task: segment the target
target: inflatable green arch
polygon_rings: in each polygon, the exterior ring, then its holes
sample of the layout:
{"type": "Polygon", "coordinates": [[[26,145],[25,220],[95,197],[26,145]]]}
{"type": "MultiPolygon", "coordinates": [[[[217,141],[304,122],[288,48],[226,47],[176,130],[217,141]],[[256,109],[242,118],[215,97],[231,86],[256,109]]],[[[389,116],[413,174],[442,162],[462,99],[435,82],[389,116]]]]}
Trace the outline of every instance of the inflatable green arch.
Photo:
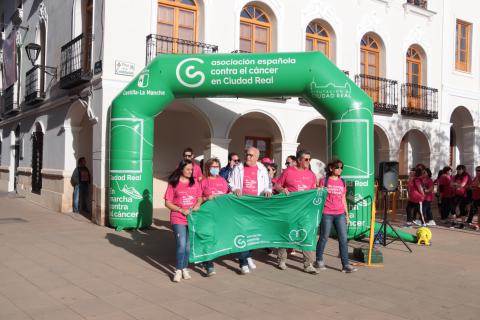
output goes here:
{"type": "Polygon", "coordinates": [[[349,228],[349,238],[362,236],[369,230],[372,204],[374,193],[373,124],[373,111],[372,100],[326,57],[318,52],[301,53],[166,55],[159,55],[114,99],[111,110],[111,131],[109,213],[110,224],[120,229],[149,227],[152,221],[152,203],[150,198],[153,190],[152,169],[154,126],[154,117],[176,98],[224,96],[243,97],[294,96],[302,97],[327,119],[328,159],[339,158],[344,162],[343,176],[347,182],[351,221],[349,228]]]}

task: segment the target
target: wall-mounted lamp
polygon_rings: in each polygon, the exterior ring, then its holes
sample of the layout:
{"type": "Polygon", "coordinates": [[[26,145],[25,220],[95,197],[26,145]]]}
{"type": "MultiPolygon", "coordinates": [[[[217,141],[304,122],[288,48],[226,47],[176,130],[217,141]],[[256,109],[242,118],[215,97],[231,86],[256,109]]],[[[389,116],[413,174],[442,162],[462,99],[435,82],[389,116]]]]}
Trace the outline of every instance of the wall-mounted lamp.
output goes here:
{"type": "Polygon", "coordinates": [[[36,59],[37,60],[41,50],[42,49],[40,45],[35,43],[30,43],[25,46],[26,53],[28,58],[34,67],[38,66],[39,67],[47,74],[56,78],[57,76],[57,68],[43,65],[39,65],[35,64],[36,59]]]}

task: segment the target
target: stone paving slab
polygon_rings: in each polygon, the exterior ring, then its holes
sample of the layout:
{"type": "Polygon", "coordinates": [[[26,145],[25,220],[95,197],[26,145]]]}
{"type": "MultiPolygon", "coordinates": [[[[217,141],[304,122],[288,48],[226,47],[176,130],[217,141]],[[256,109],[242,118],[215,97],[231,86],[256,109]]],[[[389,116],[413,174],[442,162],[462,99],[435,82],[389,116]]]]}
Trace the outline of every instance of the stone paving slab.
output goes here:
{"type": "MultiPolygon", "coordinates": [[[[338,244],[333,240],[329,241],[325,258],[328,269],[317,275],[303,273],[301,256],[291,256],[287,263],[289,269],[282,271],[276,268],[276,257],[258,249],[254,255],[258,268],[248,275],[239,275],[237,263],[232,255],[215,260],[217,275],[207,279],[204,270],[192,266],[193,279],[176,284],[171,281],[174,265],[174,239],[169,227],[168,212],[161,210],[155,211],[154,224],[150,230],[117,232],[113,229],[97,226],[81,215],[56,213],[32,204],[21,198],[0,196],[0,298],[0,319],[116,319],[264,319],[478,319],[480,312],[478,296],[480,285],[478,274],[480,263],[480,232],[433,227],[433,245],[429,247],[412,246],[414,252],[410,254],[399,241],[381,249],[386,265],[382,268],[361,268],[357,273],[347,275],[339,272],[338,244]]],[[[353,241],[350,248],[366,244],[353,241]]]]}

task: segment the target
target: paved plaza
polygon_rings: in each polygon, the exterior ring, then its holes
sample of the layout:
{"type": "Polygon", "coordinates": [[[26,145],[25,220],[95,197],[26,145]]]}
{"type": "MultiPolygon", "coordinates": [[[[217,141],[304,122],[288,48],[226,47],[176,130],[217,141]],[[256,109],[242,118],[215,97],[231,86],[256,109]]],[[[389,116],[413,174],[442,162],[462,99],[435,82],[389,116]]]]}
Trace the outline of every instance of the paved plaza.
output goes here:
{"type": "MultiPolygon", "coordinates": [[[[25,319],[109,319],[113,320],[136,319],[402,319],[478,319],[480,315],[480,232],[447,229],[439,227],[433,229],[433,244],[430,248],[413,245],[411,255],[399,241],[381,249],[384,255],[385,264],[383,268],[361,268],[354,274],[341,274],[336,241],[330,241],[327,250],[326,262],[329,269],[317,275],[303,273],[300,257],[295,255],[287,261],[288,268],[285,272],[276,268],[275,257],[261,250],[254,253],[258,268],[248,275],[239,275],[237,264],[230,255],[217,260],[216,265],[217,275],[208,279],[199,267],[192,272],[193,279],[176,284],[170,281],[174,266],[174,239],[169,227],[167,210],[155,211],[154,225],[150,230],[117,232],[113,229],[97,226],[81,215],[57,213],[3,193],[0,197],[0,320],[25,319]]],[[[363,244],[358,242],[350,242],[352,248],[363,244]]]]}

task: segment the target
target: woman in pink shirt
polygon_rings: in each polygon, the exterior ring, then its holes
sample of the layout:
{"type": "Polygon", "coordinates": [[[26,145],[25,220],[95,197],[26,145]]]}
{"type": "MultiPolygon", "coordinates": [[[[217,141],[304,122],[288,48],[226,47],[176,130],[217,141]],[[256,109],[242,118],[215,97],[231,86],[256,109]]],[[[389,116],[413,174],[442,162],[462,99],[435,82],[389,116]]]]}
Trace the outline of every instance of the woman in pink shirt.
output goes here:
{"type": "Polygon", "coordinates": [[[436,224],[433,218],[431,206],[433,200],[434,192],[433,194],[434,187],[434,183],[432,179],[431,180],[432,175],[431,171],[428,167],[423,172],[423,187],[425,195],[424,200],[422,204],[423,215],[428,226],[435,226],[436,224]]]}
{"type": "MultiPolygon", "coordinates": [[[[470,188],[472,191],[472,203],[468,219],[467,218],[467,223],[472,223],[474,215],[477,214],[480,207],[480,166],[477,166],[475,169],[476,174],[474,179],[473,180],[470,184],[470,188]]],[[[473,226],[475,230],[479,230],[480,218],[478,215],[477,220],[477,224],[473,226]]]]}
{"type": "MultiPolygon", "coordinates": [[[[211,200],[218,196],[228,194],[228,185],[225,179],[219,175],[221,166],[220,161],[216,158],[210,158],[205,164],[205,177],[201,180],[200,184],[202,192],[203,201],[211,200]]],[[[216,274],[212,260],[204,263],[204,267],[206,268],[207,276],[212,276],[216,274]]]]}
{"type": "Polygon", "coordinates": [[[343,267],[341,272],[350,273],[358,270],[349,263],[348,255],[347,236],[347,226],[349,222],[349,215],[346,197],[346,186],[345,181],[340,177],[343,169],[343,161],[337,160],[330,163],[326,166],[326,178],[320,181],[320,187],[327,187],[327,196],[325,202],[320,228],[320,236],[317,244],[316,253],[316,267],[322,270],[326,269],[323,257],[324,250],[329,237],[332,225],[334,225],[338,238],[341,261],[343,267]]]}
{"type": "Polygon", "coordinates": [[[446,223],[448,221],[448,217],[452,211],[452,207],[454,191],[451,185],[452,179],[451,175],[452,171],[452,167],[447,166],[442,169],[442,173],[438,180],[438,191],[440,195],[440,210],[442,223],[446,223]]]}
{"type": "Polygon", "coordinates": [[[406,209],[407,215],[407,220],[406,227],[411,227],[414,220],[415,220],[416,216],[421,214],[422,207],[421,206],[424,200],[423,179],[422,180],[423,169],[419,167],[411,169],[409,178],[407,186],[408,197],[408,201],[406,209]]]}
{"type": "Polygon", "coordinates": [[[182,160],[175,171],[168,177],[168,186],[164,198],[166,207],[171,210],[170,216],[170,220],[176,240],[176,270],[173,279],[174,282],[179,282],[182,278],[186,280],[190,279],[191,277],[187,268],[189,257],[188,223],[187,216],[192,211],[197,211],[202,203],[202,195],[200,186],[193,176],[193,164],[191,160],[182,160]]]}
{"type": "Polygon", "coordinates": [[[453,208],[452,206],[453,219],[451,227],[455,227],[456,223],[456,210],[459,206],[459,215],[461,218],[461,222],[458,227],[463,230],[464,226],[465,218],[467,214],[467,206],[468,202],[467,195],[467,187],[470,181],[470,176],[466,171],[466,167],[463,165],[459,165],[456,167],[457,173],[453,178],[452,186],[454,189],[453,208]]]}

